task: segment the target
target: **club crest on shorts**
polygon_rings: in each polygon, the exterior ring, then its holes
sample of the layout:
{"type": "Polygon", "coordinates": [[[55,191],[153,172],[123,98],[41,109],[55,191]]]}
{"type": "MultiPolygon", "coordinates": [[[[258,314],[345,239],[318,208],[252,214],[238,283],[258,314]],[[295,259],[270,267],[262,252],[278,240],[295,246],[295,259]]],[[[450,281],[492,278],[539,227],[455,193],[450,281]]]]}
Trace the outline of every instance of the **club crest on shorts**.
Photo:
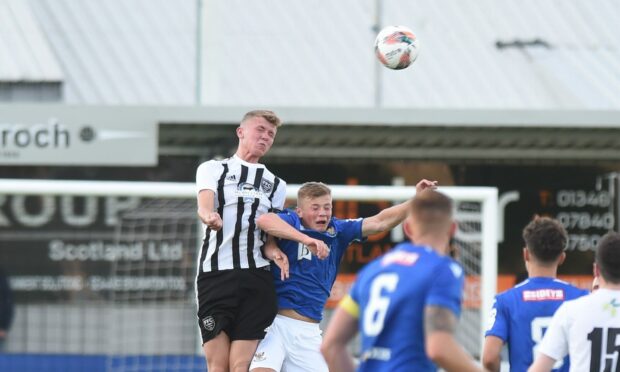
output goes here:
{"type": "Polygon", "coordinates": [[[213,331],[215,327],[215,321],[213,317],[212,316],[208,316],[202,319],[202,321],[203,327],[208,331],[213,331]]]}
{"type": "Polygon", "coordinates": [[[256,352],[254,355],[254,361],[256,362],[260,362],[265,360],[266,359],[265,352],[256,352]]]}

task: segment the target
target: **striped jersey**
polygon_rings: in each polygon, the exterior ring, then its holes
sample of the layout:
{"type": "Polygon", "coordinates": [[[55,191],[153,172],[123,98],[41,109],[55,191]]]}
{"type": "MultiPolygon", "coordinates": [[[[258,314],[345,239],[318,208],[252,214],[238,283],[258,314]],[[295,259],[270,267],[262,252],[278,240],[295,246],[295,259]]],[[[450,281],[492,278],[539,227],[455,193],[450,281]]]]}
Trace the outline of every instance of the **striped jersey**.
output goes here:
{"type": "MultiPolygon", "coordinates": [[[[510,289],[497,295],[494,302],[485,336],[494,336],[503,340],[508,346],[510,367],[510,371],[526,371],[533,362],[537,352],[538,346],[551,321],[552,316],[564,301],[575,299],[589,293],[585,290],[577,288],[563,281],[550,277],[532,277],[510,289]]],[[[553,371],[569,371],[569,358],[564,359],[555,364],[553,371]]]]}
{"type": "Polygon", "coordinates": [[[203,163],[197,168],[196,181],[197,193],[205,189],[215,191],[215,207],[221,218],[223,227],[218,231],[213,231],[203,224],[203,242],[199,258],[199,272],[213,272],[232,269],[261,268],[269,265],[269,261],[263,257],[261,249],[264,244],[264,236],[256,225],[257,217],[270,211],[278,211],[283,209],[286,195],[286,183],[268,170],[263,164],[246,162],[235,155],[230,158],[222,160],[211,160],[203,163]]]}
{"type": "Polygon", "coordinates": [[[555,313],[539,347],[540,352],[556,360],[561,360],[564,356],[569,355],[571,363],[570,372],[592,371],[596,372],[619,371],[620,364],[620,290],[601,288],[592,293],[571,301],[564,302],[555,313]]]}

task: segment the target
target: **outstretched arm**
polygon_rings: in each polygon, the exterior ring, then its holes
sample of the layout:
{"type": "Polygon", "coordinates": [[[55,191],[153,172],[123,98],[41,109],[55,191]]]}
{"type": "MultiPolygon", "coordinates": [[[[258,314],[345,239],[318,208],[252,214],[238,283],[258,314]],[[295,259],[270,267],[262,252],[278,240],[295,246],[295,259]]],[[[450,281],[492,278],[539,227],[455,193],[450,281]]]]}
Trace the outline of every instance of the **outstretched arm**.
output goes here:
{"type": "MultiPolygon", "coordinates": [[[[364,219],[362,223],[362,235],[364,237],[378,233],[390,230],[403,221],[407,216],[410,200],[402,203],[385,209],[373,216],[364,219]]],[[[431,181],[424,179],[416,183],[416,193],[419,193],[426,189],[435,189],[436,187],[437,181],[431,181]]]]}
{"type": "Polygon", "coordinates": [[[279,238],[296,241],[303,244],[308,247],[308,249],[320,259],[326,258],[329,254],[329,249],[323,241],[309,237],[309,236],[300,232],[281,219],[276,213],[267,213],[257,217],[257,226],[262,230],[268,234],[279,238]]]}

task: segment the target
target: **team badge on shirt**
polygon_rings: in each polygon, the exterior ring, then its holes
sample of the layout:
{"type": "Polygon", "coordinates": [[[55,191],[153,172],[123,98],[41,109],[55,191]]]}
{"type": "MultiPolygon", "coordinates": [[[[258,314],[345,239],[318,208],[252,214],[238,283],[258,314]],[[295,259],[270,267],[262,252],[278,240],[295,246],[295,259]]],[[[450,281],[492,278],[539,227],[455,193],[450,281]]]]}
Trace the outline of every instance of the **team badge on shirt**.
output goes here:
{"type": "Polygon", "coordinates": [[[327,235],[331,237],[335,237],[336,235],[336,230],[334,226],[329,226],[326,231],[327,235]]]}
{"type": "Polygon", "coordinates": [[[264,179],[262,179],[261,182],[261,186],[262,190],[266,193],[270,193],[272,191],[273,187],[273,183],[268,180],[264,179]]]}
{"type": "Polygon", "coordinates": [[[616,302],[616,300],[617,299],[613,298],[610,303],[608,303],[603,306],[603,310],[607,310],[610,312],[611,316],[615,317],[617,312],[616,308],[620,308],[620,303],[616,302]]]}

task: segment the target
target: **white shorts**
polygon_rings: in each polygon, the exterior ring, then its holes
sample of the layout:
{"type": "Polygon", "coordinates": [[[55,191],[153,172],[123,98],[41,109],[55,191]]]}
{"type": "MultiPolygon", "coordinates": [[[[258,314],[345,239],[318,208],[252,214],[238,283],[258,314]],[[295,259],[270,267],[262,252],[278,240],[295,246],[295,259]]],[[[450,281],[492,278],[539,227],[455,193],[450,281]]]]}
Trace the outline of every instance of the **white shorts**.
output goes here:
{"type": "Polygon", "coordinates": [[[318,323],[312,323],[277,315],[273,323],[269,328],[265,337],[259,344],[250,366],[250,371],[255,368],[269,368],[279,372],[295,372],[299,371],[318,372],[328,372],[328,367],[320,351],[320,347],[322,340],[321,331],[318,323]]]}

